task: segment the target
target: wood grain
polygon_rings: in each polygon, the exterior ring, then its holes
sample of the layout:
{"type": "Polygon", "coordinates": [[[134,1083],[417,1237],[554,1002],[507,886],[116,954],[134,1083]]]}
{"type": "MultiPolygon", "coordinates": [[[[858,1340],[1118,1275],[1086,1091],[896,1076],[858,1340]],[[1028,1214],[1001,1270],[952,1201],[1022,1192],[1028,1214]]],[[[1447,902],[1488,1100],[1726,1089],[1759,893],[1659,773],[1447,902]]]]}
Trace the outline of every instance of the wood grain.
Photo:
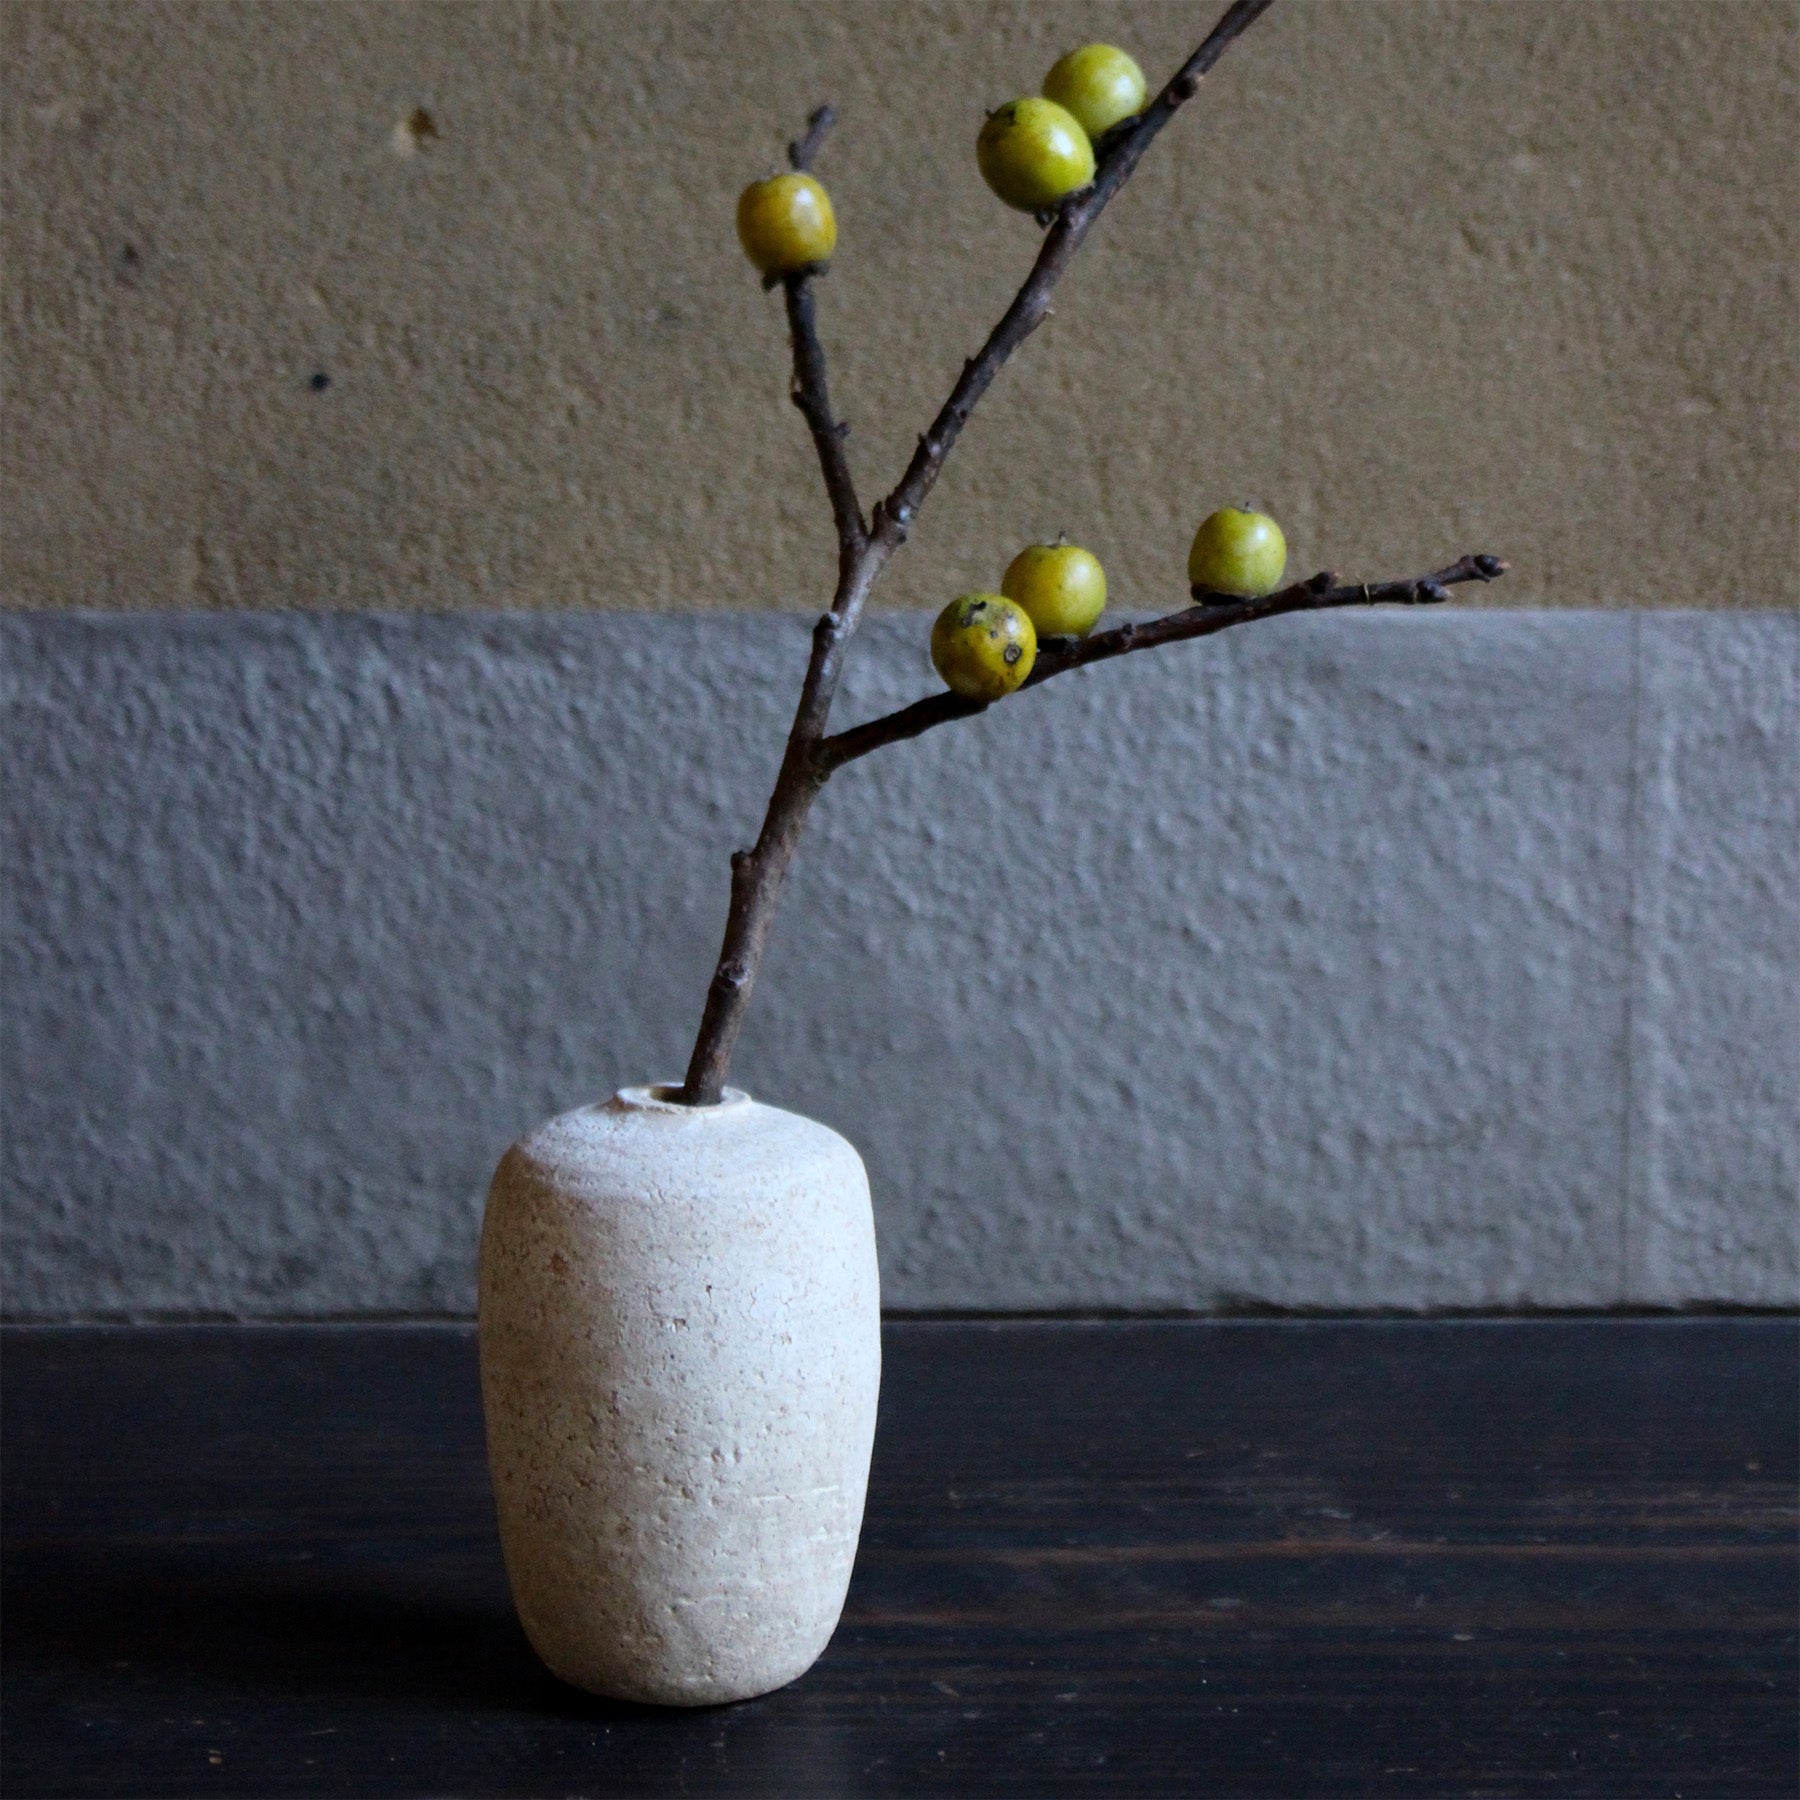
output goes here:
{"type": "Polygon", "coordinates": [[[885,1396],[867,1529],[844,1625],[820,1666],[794,1687],[756,1703],[688,1715],[606,1704],[565,1689],[536,1666],[510,1614],[484,1477],[471,1336],[454,1326],[19,1330],[5,1336],[5,1791],[11,1795],[1377,1795],[1790,1796],[1796,1788],[1796,1323],[1788,1318],[1502,1322],[900,1322],[887,1327],[885,1396]]]}

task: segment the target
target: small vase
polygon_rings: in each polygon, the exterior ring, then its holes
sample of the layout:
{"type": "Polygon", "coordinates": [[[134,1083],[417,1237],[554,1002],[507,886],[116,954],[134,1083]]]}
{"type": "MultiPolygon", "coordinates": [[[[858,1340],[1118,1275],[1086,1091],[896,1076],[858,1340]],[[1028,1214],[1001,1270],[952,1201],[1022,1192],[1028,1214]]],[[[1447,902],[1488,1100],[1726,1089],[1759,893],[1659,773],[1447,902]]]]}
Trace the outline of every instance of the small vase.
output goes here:
{"type": "Polygon", "coordinates": [[[878,1277],[867,1174],[853,1146],[827,1127],[728,1090],[721,1105],[697,1109],[673,1102],[673,1088],[631,1088],[542,1125],[506,1152],[491,1185],[480,1246],[479,1343],[488,1448],[505,1561],[519,1618],[538,1655],[562,1679],[601,1695],[677,1706],[753,1698],[796,1679],[820,1656],[840,1617],[859,1534],[874,1429],[880,1362],[878,1277]]]}

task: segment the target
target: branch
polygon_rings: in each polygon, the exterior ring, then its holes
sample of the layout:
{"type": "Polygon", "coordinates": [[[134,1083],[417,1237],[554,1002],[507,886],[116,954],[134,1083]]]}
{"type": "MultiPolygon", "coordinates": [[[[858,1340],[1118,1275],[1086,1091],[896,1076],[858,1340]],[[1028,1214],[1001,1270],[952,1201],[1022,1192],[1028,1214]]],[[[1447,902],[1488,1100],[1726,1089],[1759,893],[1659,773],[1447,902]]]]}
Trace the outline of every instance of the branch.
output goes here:
{"type": "MultiPolygon", "coordinates": [[[[1288,614],[1383,603],[1430,604],[1447,600],[1451,584],[1498,579],[1510,565],[1491,555],[1471,555],[1429,575],[1369,584],[1345,584],[1330,571],[1257,600],[1238,600],[1196,592],[1196,604],[1145,624],[1129,623],[1082,640],[1048,640],[1020,693],[1073,669],[1138,651],[1210,635],[1236,625],[1288,614]]],[[[967,699],[945,690],[875,720],[823,739],[813,756],[821,777],[877,749],[920,735],[936,726],[980,714],[993,702],[967,699]]]]}
{"type": "MultiPolygon", "coordinates": [[[[765,288],[779,283],[784,287],[794,368],[790,396],[810,427],[839,537],[840,592],[868,535],[843,446],[849,427],[833,419],[829,400],[826,361],[817,330],[816,310],[809,281],[824,265],[817,265],[783,276],[766,278],[765,288]]],[[[808,172],[838,115],[828,102],[811,113],[805,134],[788,145],[788,157],[795,171],[808,172]]]]}
{"type": "Polygon", "coordinates": [[[1092,184],[1060,205],[1029,276],[979,352],[965,364],[952,393],[919,443],[898,485],[875,509],[873,534],[891,548],[904,541],[910,523],[939,476],[950,451],[975,406],[1010,356],[1048,314],[1050,294],[1092,226],[1176,110],[1196,93],[1201,81],[1236,39],[1272,4],[1272,0],[1234,0],[1206,39],[1140,116],[1105,137],[1092,184]]]}
{"type": "Polygon", "coordinates": [[[829,400],[825,357],[817,332],[810,271],[783,276],[794,363],[791,398],[807,422],[813,438],[837,530],[841,580],[861,552],[867,534],[843,445],[848,426],[834,421],[829,400]]]}
{"type": "MultiPolygon", "coordinates": [[[[1142,116],[1104,140],[1093,184],[1061,206],[1029,277],[976,358],[970,361],[894,491],[864,524],[843,450],[843,428],[832,419],[807,272],[784,278],[794,355],[793,396],[812,432],[837,526],[840,568],[832,603],[815,624],[811,654],[781,767],[755,847],[734,859],[732,896],[721,951],[680,1097],[691,1106],[717,1103],[768,937],[777,900],[813,802],[835,764],[823,755],[829,714],[848,647],[867,597],[932,485],[969,414],[1009,355],[1047,314],[1049,293],[1107,202],[1128,177],[1148,144],[1234,40],[1273,0],[1235,0],[1213,31],[1142,116]]],[[[806,135],[788,147],[795,169],[807,170],[836,115],[828,105],[813,112],[806,135]]]]}
{"type": "Polygon", "coordinates": [[[837,116],[834,107],[828,103],[816,109],[809,117],[807,130],[803,137],[788,144],[788,160],[795,171],[803,173],[809,172],[825,137],[835,123],[837,116]]]}

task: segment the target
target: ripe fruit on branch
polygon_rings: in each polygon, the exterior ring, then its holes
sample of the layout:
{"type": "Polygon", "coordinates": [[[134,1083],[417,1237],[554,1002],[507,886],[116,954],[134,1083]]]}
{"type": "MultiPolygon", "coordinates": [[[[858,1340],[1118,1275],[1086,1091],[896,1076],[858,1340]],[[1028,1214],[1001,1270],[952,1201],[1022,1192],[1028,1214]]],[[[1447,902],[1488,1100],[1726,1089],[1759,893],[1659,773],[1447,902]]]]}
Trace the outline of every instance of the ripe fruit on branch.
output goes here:
{"type": "Polygon", "coordinates": [[[1018,688],[1028,677],[1036,657],[1037,639],[1031,619],[1021,607],[1002,595],[970,592],[953,601],[938,615],[931,633],[930,648],[933,664],[948,687],[962,698],[986,701],[998,700],[1018,688]]]}
{"type": "Polygon", "coordinates": [[[737,208],[737,230],[742,247],[753,264],[767,276],[794,274],[827,261],[836,247],[837,231],[831,200],[823,186],[809,174],[783,173],[750,184],[740,195],[737,208]]]}
{"type": "Polygon", "coordinates": [[[1052,67],[1043,84],[1043,94],[1073,115],[1094,141],[1115,125],[1143,111],[1147,88],[1141,68],[1130,55],[1114,46],[1095,42],[1069,52],[1052,67]]]}
{"type": "Polygon", "coordinates": [[[1090,139],[1077,118],[1053,101],[1030,95],[1003,105],[988,117],[978,137],[977,150],[979,170],[990,188],[1008,205],[1027,212],[1042,211],[1092,182],[1096,166],[1090,139]]]}
{"type": "Polygon", "coordinates": [[[1106,604],[1106,579],[1102,565],[1091,553],[1078,546],[1060,543],[1027,546],[1008,565],[1001,585],[1003,595],[1025,611],[1039,637],[1088,635],[1101,615],[1106,604]]]}
{"type": "Polygon", "coordinates": [[[1193,540],[1188,561],[1188,577],[1193,587],[1238,598],[1260,598],[1275,591],[1280,585],[1286,561],[1286,542],[1278,525],[1270,516],[1244,508],[1223,508],[1209,515],[1201,524],[1193,540]]]}
{"type": "Polygon", "coordinates": [[[1034,326],[1048,316],[1051,294],[1092,225],[1133,171],[1160,129],[1199,89],[1203,74],[1268,7],[1268,0],[1232,0],[1218,22],[1153,101],[1130,59],[1109,45],[1082,45],[1048,73],[1045,92],[1011,101],[985,120],[975,145],[983,180],[1010,206],[1035,213],[1048,234],[1016,294],[909,455],[899,483],[869,509],[860,504],[844,441],[846,426],[833,415],[809,272],[836,244],[824,192],[806,178],[836,113],[821,105],[788,150],[794,175],[756,184],[740,201],[740,234],[769,285],[785,284],[793,366],[791,393],[812,436],[838,539],[837,578],[830,611],[819,620],[787,743],[754,852],[735,858],[726,931],[680,1098],[690,1106],[717,1106],[777,900],[813,801],[832,773],[873,751],[969,716],[1012,692],[1099,660],[1186,640],[1277,615],[1383,602],[1415,604],[1442,599],[1453,582],[1493,579],[1506,567],[1498,558],[1467,556],[1432,575],[1346,587],[1330,575],[1283,589],[1286,546],[1275,522],[1245,507],[1214,514],[1195,535],[1189,566],[1197,603],[1146,625],[1075,639],[1103,603],[1102,570],[1080,611],[1050,574],[1061,550],[1072,568],[1083,553],[1071,546],[1038,546],[1009,567],[1003,594],[967,593],[945,608],[930,630],[932,660],[948,687],[848,729],[827,733],[828,714],[864,604],[909,530],[978,402],[1034,326]],[[1103,173],[1090,132],[1072,106],[1105,138],[1103,173]]]}

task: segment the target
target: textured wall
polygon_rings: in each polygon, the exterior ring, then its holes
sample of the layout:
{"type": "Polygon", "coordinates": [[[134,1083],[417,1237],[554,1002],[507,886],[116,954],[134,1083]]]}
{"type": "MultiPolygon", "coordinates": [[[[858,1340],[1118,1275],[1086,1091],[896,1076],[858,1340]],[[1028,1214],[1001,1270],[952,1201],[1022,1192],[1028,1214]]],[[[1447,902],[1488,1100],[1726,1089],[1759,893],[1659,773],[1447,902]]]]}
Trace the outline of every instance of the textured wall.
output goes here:
{"type": "MultiPolygon", "coordinates": [[[[854,766],[829,788],[789,896],[738,1062],[744,1086],[840,1126],[863,1149],[874,1177],[887,1303],[902,1307],[1211,1306],[1233,1298],[1347,1306],[1800,1300],[1800,616],[1447,612],[1290,621],[1070,676],[1024,701],[854,766]]],[[[805,650],[802,619],[614,616],[83,618],[25,615],[0,622],[4,699],[4,1270],[14,1314],[403,1312],[467,1307],[480,1192],[508,1138],[549,1113],[682,1066],[723,914],[725,853],[753,828],[805,650]]],[[[917,617],[874,620],[854,662],[846,717],[908,698],[926,682],[917,617]]]]}
{"type": "MultiPolygon", "coordinates": [[[[1128,43],[1152,73],[1172,68],[1221,4],[655,2],[650,4],[9,4],[3,28],[6,604],[32,606],[809,607],[832,566],[825,518],[787,386],[777,300],[759,293],[732,240],[732,200],[823,96],[845,114],[821,171],[839,196],[843,247],[823,294],[825,329],[864,484],[886,483],[1029,261],[1036,230],[981,188],[971,147],[984,108],[1035,84],[1057,51],[1092,34],[1128,43]],[[422,106],[437,130],[420,148],[398,125],[422,106]]],[[[1793,605],[1795,10],[1790,0],[1280,0],[1163,141],[1092,243],[1047,326],[993,393],[887,594],[917,606],[993,580],[1016,544],[1066,527],[1104,556],[1128,605],[1163,605],[1199,512],[1257,495],[1285,518],[1299,563],[1400,574],[1464,547],[1503,550],[1520,573],[1488,598],[1501,605],[1793,605]]]]}

